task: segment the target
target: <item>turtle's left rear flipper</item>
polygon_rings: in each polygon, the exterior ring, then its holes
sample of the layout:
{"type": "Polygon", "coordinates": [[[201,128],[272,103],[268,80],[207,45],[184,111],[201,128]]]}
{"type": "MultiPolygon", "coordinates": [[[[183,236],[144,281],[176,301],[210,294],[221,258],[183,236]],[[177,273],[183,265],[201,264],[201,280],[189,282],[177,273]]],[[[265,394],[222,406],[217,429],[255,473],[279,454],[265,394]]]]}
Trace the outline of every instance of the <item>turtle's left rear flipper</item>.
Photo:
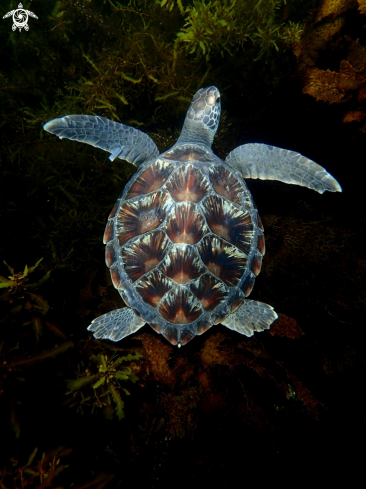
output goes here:
{"type": "Polygon", "coordinates": [[[111,311],[93,320],[89,327],[87,329],[93,332],[96,339],[108,339],[112,341],[119,341],[125,337],[135,332],[147,323],[138,317],[136,315],[130,307],[123,308],[111,311]]]}
{"type": "Polygon", "coordinates": [[[111,153],[109,159],[112,161],[117,157],[138,166],[149,159],[159,155],[159,151],[153,140],[146,134],[137,129],[131,127],[108,119],[100,116],[82,115],[68,115],[63,117],[54,119],[46,123],[43,128],[47,131],[58,136],[60,139],[65,138],[89,144],[111,153]]]}
{"type": "Polygon", "coordinates": [[[269,329],[271,325],[278,317],[276,313],[272,307],[264,303],[246,299],[240,306],[221,323],[222,324],[230,329],[234,330],[249,337],[253,335],[256,331],[260,332],[269,329]]]}
{"type": "Polygon", "coordinates": [[[242,174],[244,179],[278,180],[285,183],[298,185],[310,188],[322,194],[324,191],[341,192],[342,188],[336,180],[322,167],[313,161],[296,152],[291,151],[268,145],[256,143],[250,143],[238,147],[228,154],[225,162],[242,174]]]}

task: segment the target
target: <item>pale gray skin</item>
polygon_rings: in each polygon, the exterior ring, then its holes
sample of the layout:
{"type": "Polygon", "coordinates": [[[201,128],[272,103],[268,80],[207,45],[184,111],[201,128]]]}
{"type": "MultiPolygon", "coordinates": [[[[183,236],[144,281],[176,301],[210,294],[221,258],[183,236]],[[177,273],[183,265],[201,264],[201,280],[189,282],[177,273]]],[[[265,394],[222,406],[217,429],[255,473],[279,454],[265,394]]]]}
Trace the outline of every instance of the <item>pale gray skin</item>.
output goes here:
{"type": "MultiPolygon", "coordinates": [[[[323,168],[311,160],[295,152],[263,144],[249,143],[238,147],[228,154],[224,162],[232,167],[241,177],[266,180],[277,180],[310,188],[322,194],[326,190],[333,192],[341,192],[342,190],[338,182],[323,168]]],[[[61,118],[53,119],[44,125],[45,130],[57,136],[86,143],[102,149],[110,153],[109,158],[112,162],[115,158],[123,159],[139,167],[143,164],[149,166],[149,161],[154,162],[159,155],[158,148],[150,137],[137,129],[98,116],[80,115],[69,115],[61,118]]],[[[213,153],[211,147],[219,123],[221,107],[219,90],[212,86],[207,88],[202,88],[196,93],[188,110],[180,137],[171,149],[190,147],[201,149],[218,159],[213,153]]],[[[257,301],[245,299],[243,303],[221,323],[227,327],[249,337],[255,332],[268,329],[278,316],[271,306],[257,301]]],[[[135,332],[146,324],[129,306],[112,311],[93,320],[87,330],[94,331],[94,338],[118,341],[135,332]]],[[[178,347],[182,346],[178,338],[178,347]]]]}

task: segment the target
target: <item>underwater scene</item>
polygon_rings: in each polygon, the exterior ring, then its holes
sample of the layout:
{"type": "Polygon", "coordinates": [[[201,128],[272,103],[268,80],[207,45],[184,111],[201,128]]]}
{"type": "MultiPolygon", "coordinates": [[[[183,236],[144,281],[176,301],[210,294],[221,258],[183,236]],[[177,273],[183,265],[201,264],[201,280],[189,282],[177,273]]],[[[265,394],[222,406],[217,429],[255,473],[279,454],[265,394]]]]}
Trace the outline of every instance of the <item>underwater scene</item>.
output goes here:
{"type": "Polygon", "coordinates": [[[133,486],[150,488],[181,487],[260,487],[273,482],[286,486],[302,482],[328,485],[342,481],[352,487],[362,474],[366,431],[365,354],[366,289],[365,216],[366,74],[366,0],[22,0],[1,0],[0,9],[0,489],[109,489],[133,486]]]}

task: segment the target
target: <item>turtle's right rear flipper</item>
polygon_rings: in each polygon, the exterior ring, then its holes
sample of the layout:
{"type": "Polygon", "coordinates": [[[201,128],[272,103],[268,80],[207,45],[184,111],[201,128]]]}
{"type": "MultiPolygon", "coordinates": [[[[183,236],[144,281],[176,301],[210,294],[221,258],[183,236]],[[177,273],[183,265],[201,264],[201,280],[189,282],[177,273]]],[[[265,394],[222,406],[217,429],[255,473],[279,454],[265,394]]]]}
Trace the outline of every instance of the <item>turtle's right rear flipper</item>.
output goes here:
{"type": "Polygon", "coordinates": [[[58,136],[60,139],[65,138],[89,144],[111,153],[110,158],[111,161],[118,157],[138,166],[149,159],[159,155],[159,151],[153,140],[146,134],[137,129],[131,127],[108,119],[100,116],[82,115],[68,115],[63,117],[54,119],[46,123],[43,128],[47,131],[58,136]]]}
{"type": "Polygon", "coordinates": [[[278,317],[278,316],[272,307],[264,303],[257,301],[246,299],[240,306],[221,323],[228,328],[250,337],[257,331],[258,332],[269,329],[271,325],[278,317]]]}
{"type": "Polygon", "coordinates": [[[111,311],[93,320],[89,327],[87,329],[93,332],[96,339],[108,339],[112,341],[119,341],[125,337],[135,332],[147,323],[138,317],[136,315],[130,307],[123,308],[111,311]]]}

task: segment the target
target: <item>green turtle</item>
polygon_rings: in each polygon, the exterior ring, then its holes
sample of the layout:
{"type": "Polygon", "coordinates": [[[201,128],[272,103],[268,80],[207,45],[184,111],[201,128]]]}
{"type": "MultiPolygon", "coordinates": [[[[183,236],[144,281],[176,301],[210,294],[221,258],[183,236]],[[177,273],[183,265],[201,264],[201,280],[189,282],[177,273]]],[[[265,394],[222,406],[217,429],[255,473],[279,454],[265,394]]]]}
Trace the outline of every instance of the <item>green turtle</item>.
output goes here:
{"type": "Polygon", "coordinates": [[[265,252],[264,230],[255,204],[245,182],[247,178],[275,180],[307,187],[321,193],[325,191],[341,192],[341,186],[324,168],[298,153],[268,145],[253,143],[241,145],[228,154],[224,162],[214,154],[211,147],[219,122],[221,106],[219,91],[214,85],[197,91],[188,110],[182,131],[176,143],[161,155],[151,137],[136,129],[99,116],[81,115],[69,115],[51,120],[44,125],[45,130],[57,136],[93,145],[110,153],[110,161],[119,158],[135,165],[138,169],[124,189],[109,216],[104,235],[106,265],[110,268],[112,281],[127,306],[95,318],[87,329],[93,332],[95,338],[118,341],[140,329],[147,323],[171,343],[180,347],[218,323],[247,336],[252,336],[254,332],[266,330],[278,316],[270,305],[248,299],[260,270],[265,252]]]}

